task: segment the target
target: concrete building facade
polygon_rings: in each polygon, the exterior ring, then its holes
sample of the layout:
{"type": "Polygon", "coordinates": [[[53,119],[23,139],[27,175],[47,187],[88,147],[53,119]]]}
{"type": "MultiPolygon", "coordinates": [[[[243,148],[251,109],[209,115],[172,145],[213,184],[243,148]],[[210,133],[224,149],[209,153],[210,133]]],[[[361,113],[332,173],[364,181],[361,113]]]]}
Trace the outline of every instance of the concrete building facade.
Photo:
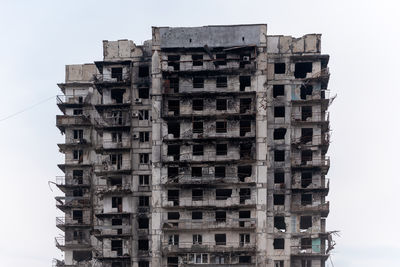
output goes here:
{"type": "Polygon", "coordinates": [[[207,266],[323,267],[334,244],[325,222],[329,212],[329,203],[325,201],[329,188],[326,176],[331,162],[326,155],[329,145],[329,116],[327,110],[330,103],[328,87],[329,75],[328,65],[329,56],[321,54],[321,34],[309,34],[300,38],[267,35],[267,24],[184,28],[152,27],[152,39],[139,46],[128,40],[103,41],[103,61],[80,65],[66,65],[66,82],[58,85],[64,94],[56,98],[63,115],[57,115],[57,126],[65,136],[65,143],[58,145],[65,156],[65,163],[58,165],[65,175],[55,180],[64,195],[56,198],[56,205],[65,215],[56,219],[56,224],[64,233],[55,240],[57,247],[64,251],[64,259],[53,261],[56,266],[154,267],[207,266]]]}

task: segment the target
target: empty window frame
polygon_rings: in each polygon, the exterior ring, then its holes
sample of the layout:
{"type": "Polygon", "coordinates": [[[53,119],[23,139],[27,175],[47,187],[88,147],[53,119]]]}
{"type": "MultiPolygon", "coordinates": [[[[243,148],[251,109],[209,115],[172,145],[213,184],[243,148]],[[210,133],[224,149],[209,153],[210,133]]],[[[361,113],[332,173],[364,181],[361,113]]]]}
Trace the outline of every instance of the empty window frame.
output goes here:
{"type": "Polygon", "coordinates": [[[139,206],[142,207],[148,207],[149,205],[149,196],[139,196],[139,206]]]}
{"type": "Polygon", "coordinates": [[[313,92],[313,86],[311,85],[303,85],[305,84],[301,85],[300,90],[300,97],[302,100],[306,100],[307,98],[307,96],[312,96],[313,92]]]}
{"type": "Polygon", "coordinates": [[[196,245],[201,245],[202,243],[202,235],[199,234],[195,234],[191,237],[193,237],[193,244],[196,245]]]}
{"type": "Polygon", "coordinates": [[[274,227],[278,229],[279,230],[286,231],[286,227],[285,218],[284,216],[274,216],[274,227]]]}
{"type": "Polygon", "coordinates": [[[177,245],[175,246],[179,245],[179,235],[177,234],[173,234],[175,235],[169,235],[168,238],[168,245],[177,245]]]}
{"type": "Polygon", "coordinates": [[[178,176],[179,174],[179,168],[177,167],[168,167],[168,171],[167,169],[168,174],[167,174],[169,179],[172,179],[178,176]]]}
{"type": "Polygon", "coordinates": [[[202,145],[193,145],[192,148],[193,149],[192,152],[193,156],[203,156],[204,154],[204,146],[202,145]]]}
{"type": "Polygon", "coordinates": [[[193,66],[203,66],[203,54],[193,54],[192,57],[192,62],[193,66]]]}
{"type": "Polygon", "coordinates": [[[277,74],[285,74],[286,70],[286,64],[284,63],[275,63],[274,66],[274,73],[277,74]]]}
{"type": "Polygon", "coordinates": [[[149,137],[150,133],[148,132],[139,132],[139,141],[143,143],[144,142],[149,142],[149,137]]]}
{"type": "Polygon", "coordinates": [[[249,188],[240,188],[239,192],[239,196],[240,204],[244,204],[246,199],[251,199],[251,189],[249,188]]]}
{"type": "Polygon", "coordinates": [[[222,53],[218,53],[217,55],[216,53],[216,59],[215,61],[216,65],[221,66],[226,65],[227,63],[227,55],[222,53]]]}
{"type": "Polygon", "coordinates": [[[78,115],[82,115],[83,113],[83,109],[78,109],[80,108],[76,109],[73,109],[73,115],[76,115],[74,116],[78,115]]]}
{"type": "Polygon", "coordinates": [[[149,218],[145,217],[139,217],[138,220],[138,228],[141,229],[148,229],[149,227],[149,218]]]}
{"type": "Polygon", "coordinates": [[[251,261],[252,257],[250,256],[239,256],[239,263],[251,263],[252,259],[251,261]]]}
{"type": "Polygon", "coordinates": [[[82,140],[83,138],[83,130],[74,129],[73,132],[73,139],[76,140],[82,140]]]}
{"type": "Polygon", "coordinates": [[[226,220],[226,211],[216,211],[215,214],[215,218],[217,222],[225,222],[226,220]]]}
{"type": "Polygon", "coordinates": [[[195,111],[202,111],[204,108],[204,103],[203,99],[193,99],[192,104],[192,110],[195,111]]]}
{"type": "Polygon", "coordinates": [[[227,155],[228,149],[228,148],[227,144],[216,144],[216,155],[218,156],[222,156],[227,155]]]}
{"type": "Polygon", "coordinates": [[[274,153],[274,161],[277,162],[284,162],[285,160],[285,150],[275,150],[274,153]]]}
{"type": "Polygon", "coordinates": [[[83,184],[83,170],[73,170],[72,172],[73,184],[83,184]]]}
{"type": "Polygon", "coordinates": [[[149,77],[149,66],[139,66],[138,77],[142,78],[145,77],[149,77]]]}
{"type": "Polygon", "coordinates": [[[249,76],[239,76],[240,91],[245,91],[245,89],[246,87],[250,87],[251,85],[251,77],[249,76]]]}
{"type": "Polygon", "coordinates": [[[147,239],[139,239],[138,242],[138,250],[143,251],[148,251],[149,249],[149,240],[147,239]]]}
{"type": "Polygon", "coordinates": [[[139,110],[138,114],[139,120],[149,120],[149,110],[139,110]]]}
{"type": "Polygon", "coordinates": [[[284,249],[284,244],[285,244],[284,240],[285,242],[284,238],[275,238],[273,242],[273,245],[274,249],[284,249]]]}
{"type": "Polygon", "coordinates": [[[168,134],[172,134],[174,138],[179,138],[180,136],[180,123],[178,122],[168,122],[168,134]]]}
{"type": "Polygon", "coordinates": [[[301,267],[312,267],[312,260],[301,260],[301,267]]]}
{"type": "Polygon", "coordinates": [[[168,201],[172,201],[174,206],[178,206],[179,204],[179,190],[168,190],[167,195],[168,193],[168,201]]]}
{"type": "Polygon", "coordinates": [[[167,215],[168,220],[179,220],[180,216],[180,213],[178,212],[168,212],[167,215]]]}
{"type": "Polygon", "coordinates": [[[168,145],[167,150],[167,155],[169,156],[173,156],[174,160],[179,160],[180,156],[180,145],[168,145]]]}
{"type": "Polygon", "coordinates": [[[285,138],[285,137],[287,130],[286,128],[276,128],[278,129],[274,129],[273,136],[274,140],[284,140],[285,138]]]}
{"type": "Polygon", "coordinates": [[[273,197],[273,204],[276,205],[285,205],[285,195],[283,194],[274,194],[273,197]]]}
{"type": "Polygon", "coordinates": [[[224,77],[217,77],[216,82],[216,87],[219,88],[226,88],[227,86],[227,78],[226,76],[224,77]]]}
{"type": "Polygon", "coordinates": [[[301,187],[303,188],[307,188],[311,183],[312,185],[312,172],[310,171],[302,171],[301,174],[301,187]]]}
{"type": "Polygon", "coordinates": [[[249,120],[240,120],[240,136],[246,136],[246,133],[251,132],[251,121],[249,120]]]}
{"type": "Polygon", "coordinates": [[[275,171],[277,172],[274,172],[274,183],[277,184],[284,184],[285,182],[285,176],[284,172],[279,171],[275,171]]]}
{"type": "Polygon", "coordinates": [[[192,167],[191,169],[191,173],[192,177],[202,177],[202,167],[192,167]]]}
{"type": "Polygon", "coordinates": [[[300,139],[301,143],[305,143],[312,142],[313,136],[313,128],[302,128],[301,131],[301,137],[300,139]]]}
{"type": "Polygon", "coordinates": [[[285,94],[284,85],[273,85],[273,97],[275,98],[279,96],[284,96],[285,94]]]}
{"type": "Polygon", "coordinates": [[[301,162],[303,165],[307,163],[308,162],[313,160],[313,151],[311,150],[301,150],[301,162]]]}
{"type": "Polygon", "coordinates": [[[147,153],[140,153],[139,156],[140,160],[140,164],[149,164],[149,154],[147,153]]]}
{"type": "Polygon", "coordinates": [[[244,182],[246,177],[250,177],[252,174],[252,166],[250,165],[246,165],[242,166],[238,166],[237,169],[239,181],[244,182]]]}
{"type": "Polygon", "coordinates": [[[147,175],[139,175],[139,185],[142,186],[148,186],[149,184],[149,180],[150,178],[149,177],[151,176],[147,175]]]}
{"type": "Polygon", "coordinates": [[[149,267],[149,262],[147,261],[139,261],[138,263],[138,267],[149,267]]]}
{"type": "Polygon", "coordinates": [[[300,216],[300,230],[305,230],[311,227],[312,227],[312,216],[300,216]]]}
{"type": "Polygon", "coordinates": [[[73,210],[73,214],[72,218],[73,220],[78,222],[79,223],[83,223],[83,211],[81,210],[73,210]]]}
{"type": "Polygon", "coordinates": [[[168,55],[168,66],[172,66],[174,70],[180,70],[180,55],[168,55]]]}
{"type": "Polygon", "coordinates": [[[180,113],[180,105],[179,100],[168,100],[168,112],[173,112],[174,115],[179,115],[180,113]]]}
{"type": "Polygon", "coordinates": [[[121,67],[117,67],[115,68],[111,68],[111,77],[112,79],[116,79],[118,81],[122,81],[123,79],[123,69],[121,67]]]}
{"type": "Polygon", "coordinates": [[[240,147],[240,158],[243,159],[252,159],[252,153],[253,155],[252,148],[252,143],[243,143],[245,142],[241,143],[239,147],[240,147]]]}
{"type": "Polygon", "coordinates": [[[295,63],[295,70],[294,74],[295,78],[306,78],[307,74],[308,73],[312,72],[312,62],[297,62],[299,63],[295,63]]]}
{"type": "Polygon", "coordinates": [[[226,245],[226,234],[215,234],[215,244],[218,245],[226,245]]]}
{"type": "Polygon", "coordinates": [[[240,98],[240,113],[242,114],[248,112],[252,111],[251,110],[251,105],[252,101],[251,98],[240,98]]]}
{"type": "Polygon", "coordinates": [[[202,77],[193,77],[193,88],[204,88],[204,78],[202,77]]]}
{"type": "Polygon", "coordinates": [[[302,250],[307,249],[311,249],[312,247],[312,239],[310,238],[301,238],[300,242],[301,244],[301,248],[302,250]]]}
{"type": "Polygon", "coordinates": [[[201,189],[192,189],[192,201],[202,201],[203,199],[203,190],[201,189]]]}
{"type": "Polygon", "coordinates": [[[312,205],[312,194],[301,194],[301,205],[312,205]]]}
{"type": "Polygon", "coordinates": [[[201,121],[194,121],[192,125],[193,130],[193,134],[194,133],[202,134],[203,132],[203,122],[201,121]]]}
{"type": "Polygon", "coordinates": [[[172,89],[173,89],[174,94],[175,93],[179,93],[179,77],[170,77],[168,82],[167,83],[166,87],[172,89]]]}
{"type": "Polygon", "coordinates": [[[312,106],[302,106],[301,109],[301,119],[302,121],[306,121],[309,119],[307,118],[312,118],[313,114],[312,113],[312,106]]]}
{"type": "Polygon", "coordinates": [[[75,160],[79,160],[81,163],[83,159],[83,150],[73,150],[73,159],[75,160]]]}
{"type": "Polygon", "coordinates": [[[112,135],[112,142],[115,143],[121,143],[122,141],[122,133],[120,132],[113,132],[112,135]]]}
{"type": "Polygon", "coordinates": [[[217,121],[216,124],[216,133],[226,133],[227,131],[227,122],[225,121],[217,121]]]}
{"type": "Polygon", "coordinates": [[[239,246],[242,247],[246,245],[250,244],[250,234],[239,234],[239,246]]]}
{"type": "Polygon", "coordinates": [[[111,91],[111,98],[113,103],[119,104],[123,103],[123,96],[125,92],[125,89],[114,89],[112,90],[111,91]]]}
{"type": "Polygon", "coordinates": [[[117,256],[122,256],[123,252],[122,240],[111,240],[111,251],[115,251],[117,252],[117,256]]]}
{"type": "Polygon", "coordinates": [[[282,260],[275,260],[274,263],[274,267],[284,267],[284,261],[282,260]]]}
{"type": "Polygon", "coordinates": [[[285,106],[275,106],[274,109],[274,117],[277,118],[284,118],[285,116],[285,106]]]}
{"type": "Polygon", "coordinates": [[[138,97],[144,99],[148,99],[150,95],[149,92],[149,87],[139,87],[138,91],[139,91],[138,97]]]}
{"type": "Polygon", "coordinates": [[[217,99],[216,102],[216,110],[223,111],[227,110],[227,99],[217,99]]]}
{"type": "Polygon", "coordinates": [[[192,214],[192,220],[202,220],[203,218],[203,213],[200,211],[193,211],[192,214]]]}
{"type": "Polygon", "coordinates": [[[225,178],[226,176],[226,170],[225,166],[215,166],[215,178],[225,178]]]}
{"type": "Polygon", "coordinates": [[[232,193],[232,189],[216,189],[216,200],[225,200],[231,197],[232,193]]]}

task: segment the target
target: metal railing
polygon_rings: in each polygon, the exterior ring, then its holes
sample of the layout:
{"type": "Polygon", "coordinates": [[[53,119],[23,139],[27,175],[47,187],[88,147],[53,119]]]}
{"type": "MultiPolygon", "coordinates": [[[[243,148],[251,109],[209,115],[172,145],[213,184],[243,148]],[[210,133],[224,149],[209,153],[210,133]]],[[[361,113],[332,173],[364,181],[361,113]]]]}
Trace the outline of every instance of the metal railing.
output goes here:
{"type": "Polygon", "coordinates": [[[256,245],[252,243],[232,242],[203,242],[197,244],[193,244],[193,242],[179,242],[176,244],[171,244],[171,242],[163,241],[162,244],[162,250],[166,253],[186,252],[190,252],[194,251],[199,252],[203,251],[206,252],[217,252],[221,251],[225,252],[246,251],[254,251],[256,246],[256,245]]]}
{"type": "Polygon", "coordinates": [[[291,205],[291,211],[294,212],[320,212],[318,211],[325,212],[329,212],[329,202],[325,202],[325,203],[314,205],[304,205],[293,203],[291,205]]]}
{"type": "Polygon", "coordinates": [[[172,220],[163,220],[163,230],[173,230],[182,229],[186,230],[199,229],[213,229],[236,228],[242,228],[250,229],[255,228],[256,224],[256,218],[241,218],[243,219],[235,218],[226,218],[225,221],[211,220],[201,220],[203,219],[197,220],[186,219],[172,220]]]}
{"type": "Polygon", "coordinates": [[[103,82],[107,83],[122,82],[126,82],[130,81],[131,77],[131,74],[129,73],[119,73],[111,74],[113,73],[109,73],[107,74],[95,74],[94,76],[95,82],[103,82]]]}
{"type": "Polygon", "coordinates": [[[242,182],[237,176],[235,176],[228,174],[227,173],[225,177],[217,177],[213,174],[204,174],[203,173],[201,177],[192,177],[191,174],[184,174],[176,176],[172,177],[169,177],[165,176],[161,177],[161,183],[166,184],[208,184],[219,183],[223,184],[242,183],[248,183],[255,182],[255,178],[256,177],[252,176],[245,177],[242,182]]]}
{"type": "Polygon", "coordinates": [[[292,189],[329,189],[329,180],[328,178],[322,179],[318,179],[318,181],[314,182],[314,180],[312,178],[308,179],[301,179],[301,177],[299,177],[294,179],[292,185],[292,189]],[[305,186],[303,185],[308,184],[305,186]]]}
{"type": "Polygon", "coordinates": [[[83,104],[87,103],[87,95],[58,95],[57,94],[56,99],[57,104],[61,105],[64,104],[83,104]]]}
{"type": "Polygon", "coordinates": [[[215,196],[212,196],[213,199],[209,199],[212,197],[205,195],[203,196],[203,200],[193,200],[192,197],[186,197],[182,198],[176,197],[170,197],[164,196],[162,199],[162,206],[166,208],[171,207],[175,207],[179,208],[186,207],[198,207],[207,206],[220,207],[233,206],[244,205],[242,206],[251,205],[256,205],[256,198],[254,194],[251,195],[238,196],[233,196],[217,200],[215,196]]]}
{"type": "Polygon", "coordinates": [[[312,166],[325,167],[329,167],[330,165],[330,157],[328,156],[324,156],[308,158],[301,158],[301,156],[299,156],[293,155],[291,159],[291,164],[295,166],[314,167],[312,166]]]}
{"type": "Polygon", "coordinates": [[[86,186],[90,185],[90,176],[86,175],[80,176],[75,177],[71,175],[66,175],[68,176],[56,176],[56,184],[58,185],[77,186],[86,186]]]}
{"type": "Polygon", "coordinates": [[[82,206],[86,206],[90,205],[90,198],[88,197],[72,197],[63,196],[59,197],[56,197],[56,205],[59,206],[63,206],[67,207],[72,206],[80,207],[82,206]]]}

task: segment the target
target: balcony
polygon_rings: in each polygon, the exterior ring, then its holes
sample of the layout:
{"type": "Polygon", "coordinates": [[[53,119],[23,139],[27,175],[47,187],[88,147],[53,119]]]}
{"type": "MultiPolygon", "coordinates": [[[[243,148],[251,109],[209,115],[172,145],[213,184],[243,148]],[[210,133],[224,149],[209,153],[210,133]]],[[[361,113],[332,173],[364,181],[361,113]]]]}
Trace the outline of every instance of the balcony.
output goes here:
{"type": "Polygon", "coordinates": [[[83,115],[57,115],[56,118],[56,126],[58,127],[60,131],[64,133],[66,127],[77,126],[91,126],[91,122],[89,118],[83,115]]]}
{"type": "Polygon", "coordinates": [[[90,227],[91,223],[91,217],[89,216],[84,216],[80,218],[75,218],[75,221],[71,216],[63,217],[65,216],[61,217],[56,217],[56,225],[59,229],[64,230],[65,230],[66,227],[90,227]]]}
{"type": "Polygon", "coordinates": [[[81,176],[77,176],[75,177],[71,175],[67,176],[56,176],[56,183],[57,187],[61,189],[64,193],[65,192],[67,188],[89,187],[90,187],[90,176],[86,175],[81,176]]]}
{"type": "Polygon", "coordinates": [[[216,231],[221,230],[234,230],[241,231],[246,230],[255,229],[256,225],[256,218],[245,218],[241,219],[237,218],[227,219],[225,221],[207,220],[189,220],[191,219],[183,220],[164,220],[161,228],[165,231],[186,231],[199,230],[203,230],[207,229],[207,231],[214,230],[216,231]]]}
{"type": "Polygon", "coordinates": [[[131,138],[129,137],[124,137],[121,139],[117,140],[107,139],[103,139],[103,140],[102,144],[97,145],[96,150],[101,151],[99,152],[106,150],[130,150],[131,146],[131,138]]]}
{"type": "Polygon", "coordinates": [[[300,258],[307,257],[311,257],[327,259],[329,257],[329,253],[325,252],[324,246],[321,246],[321,244],[320,239],[314,239],[320,242],[318,243],[316,242],[311,245],[304,246],[299,245],[295,246],[291,246],[291,256],[294,257],[302,257],[300,258]]]}
{"type": "Polygon", "coordinates": [[[131,74],[129,73],[109,73],[105,74],[98,74],[94,75],[94,81],[97,87],[98,86],[102,86],[107,87],[105,86],[120,85],[129,85],[131,81],[131,74]]]}
{"type": "Polygon", "coordinates": [[[242,181],[236,176],[231,176],[227,175],[226,177],[217,177],[213,174],[205,174],[201,177],[192,177],[190,173],[186,175],[179,175],[174,177],[170,177],[164,176],[161,179],[161,183],[166,185],[179,186],[184,186],[182,187],[189,186],[203,185],[222,184],[255,184],[255,177],[253,176],[245,177],[242,181]]]}
{"type": "Polygon", "coordinates": [[[55,244],[57,248],[63,251],[69,250],[72,249],[81,249],[90,248],[90,240],[88,239],[78,239],[74,240],[66,241],[64,236],[58,236],[60,237],[55,237],[55,244]]]}
{"type": "Polygon", "coordinates": [[[245,244],[238,242],[222,242],[219,244],[215,242],[203,242],[200,244],[194,244],[191,242],[181,242],[175,245],[168,242],[162,242],[162,252],[165,254],[191,253],[201,252],[207,253],[215,253],[222,252],[226,253],[233,252],[248,252],[248,253],[256,251],[256,244],[245,244]]]}
{"type": "Polygon", "coordinates": [[[89,99],[87,95],[57,95],[56,98],[57,105],[62,112],[65,113],[65,109],[68,108],[81,107],[85,105],[89,105],[90,103],[90,97],[89,99]]]}
{"type": "Polygon", "coordinates": [[[117,174],[123,174],[125,173],[130,174],[131,172],[131,160],[129,159],[123,159],[123,160],[114,164],[108,161],[104,161],[103,164],[98,164],[94,166],[94,170],[97,175],[117,174]]]}
{"type": "Polygon", "coordinates": [[[313,179],[301,179],[299,176],[296,180],[295,177],[292,184],[292,190],[295,192],[308,191],[312,190],[313,191],[320,191],[328,193],[329,189],[329,179],[325,178],[323,179],[321,178],[317,180],[313,181],[313,179]]]}
{"type": "Polygon", "coordinates": [[[324,156],[308,158],[302,158],[299,156],[294,155],[291,159],[291,162],[292,168],[321,168],[325,174],[329,169],[330,167],[330,160],[329,156],[324,156]]]}
{"type": "Polygon", "coordinates": [[[317,112],[311,112],[295,113],[291,114],[291,120],[293,124],[301,124],[299,125],[306,124],[325,124],[329,123],[329,112],[323,112],[319,111],[317,112]]]}
{"type": "Polygon", "coordinates": [[[61,210],[65,211],[66,209],[73,208],[81,208],[90,207],[91,202],[89,197],[67,197],[61,196],[59,197],[55,197],[56,201],[56,206],[61,210]]]}
{"type": "Polygon", "coordinates": [[[326,203],[311,205],[304,205],[293,203],[291,205],[291,212],[296,213],[306,213],[321,214],[321,216],[326,217],[328,216],[329,212],[329,202],[324,202],[326,203]]]}
{"type": "Polygon", "coordinates": [[[109,128],[112,129],[119,129],[123,130],[125,129],[129,129],[131,124],[131,117],[129,113],[130,112],[126,112],[116,111],[117,112],[106,113],[101,116],[94,117],[94,124],[97,129],[109,128]]]}
{"type": "Polygon", "coordinates": [[[121,226],[95,226],[94,229],[94,236],[99,239],[108,238],[128,238],[132,236],[132,228],[129,226],[125,226],[119,225],[121,226]]]}
{"type": "Polygon", "coordinates": [[[242,207],[240,208],[250,207],[254,207],[256,204],[256,198],[254,194],[250,196],[233,196],[221,199],[222,200],[217,200],[215,196],[208,196],[206,195],[201,198],[197,198],[187,197],[183,198],[167,197],[163,197],[162,202],[162,208],[174,208],[178,209],[185,208],[191,209],[205,208],[205,209],[209,208],[242,207]]]}
{"type": "Polygon", "coordinates": [[[115,185],[114,186],[108,185],[97,185],[96,188],[96,194],[100,195],[117,194],[125,194],[132,193],[132,189],[131,184],[127,183],[123,183],[125,184],[115,185]]]}

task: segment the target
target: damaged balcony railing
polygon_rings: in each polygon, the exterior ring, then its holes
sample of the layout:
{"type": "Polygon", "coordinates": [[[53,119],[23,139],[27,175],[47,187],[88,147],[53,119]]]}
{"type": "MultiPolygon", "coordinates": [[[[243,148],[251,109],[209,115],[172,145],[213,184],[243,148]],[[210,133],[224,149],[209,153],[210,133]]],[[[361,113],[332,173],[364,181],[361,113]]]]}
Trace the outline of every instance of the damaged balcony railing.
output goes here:
{"type": "Polygon", "coordinates": [[[86,186],[90,185],[90,177],[89,175],[77,176],[69,175],[65,175],[67,176],[56,176],[56,183],[57,185],[66,186],[86,186]]]}
{"type": "Polygon", "coordinates": [[[98,148],[109,149],[117,149],[130,148],[131,142],[131,138],[129,137],[123,137],[119,139],[103,139],[102,145],[101,143],[100,145],[99,143],[98,148]]]}
{"type": "Polygon", "coordinates": [[[131,170],[131,160],[126,158],[119,161],[117,160],[115,163],[110,160],[104,160],[102,164],[96,164],[94,167],[94,171],[99,173],[103,172],[120,171],[127,171],[131,170]]]}
{"type": "Polygon", "coordinates": [[[57,95],[56,98],[57,104],[60,105],[67,105],[65,104],[72,105],[79,105],[89,103],[88,95],[57,95]]]}
{"type": "Polygon", "coordinates": [[[307,205],[303,205],[295,203],[292,203],[291,206],[291,212],[296,213],[310,212],[319,213],[323,214],[323,216],[327,216],[329,212],[329,202],[324,202],[326,203],[307,205]]]}
{"type": "Polygon", "coordinates": [[[98,74],[94,75],[94,78],[95,82],[113,83],[118,82],[129,82],[131,78],[131,74],[129,73],[108,73],[106,74],[98,74]]]}
{"type": "Polygon", "coordinates": [[[90,225],[90,219],[91,219],[90,215],[85,215],[84,213],[84,215],[80,217],[79,216],[71,217],[73,216],[68,216],[56,217],[56,226],[59,227],[67,226],[72,225],[90,225]]]}
{"type": "Polygon", "coordinates": [[[104,237],[111,236],[109,237],[127,236],[131,236],[132,234],[132,227],[128,225],[109,226],[99,225],[94,227],[94,235],[98,237],[104,237]]]}
{"type": "Polygon", "coordinates": [[[182,230],[195,230],[214,229],[237,228],[254,229],[256,225],[256,218],[227,218],[224,220],[201,220],[203,219],[197,220],[186,219],[174,220],[164,220],[162,227],[164,231],[171,230],[171,231],[182,230]]]}
{"type": "Polygon", "coordinates": [[[202,198],[198,197],[194,198],[190,197],[180,197],[182,198],[176,197],[166,196],[162,198],[162,206],[166,208],[170,208],[177,207],[175,208],[190,207],[218,207],[237,206],[241,205],[246,206],[252,206],[256,204],[256,198],[254,194],[249,195],[245,195],[227,196],[212,196],[204,195],[202,198]]]}
{"type": "Polygon", "coordinates": [[[70,196],[72,197],[65,196],[55,197],[56,201],[56,206],[59,207],[79,207],[90,206],[90,198],[88,197],[78,197],[70,196]]]}
{"type": "Polygon", "coordinates": [[[123,127],[130,126],[131,124],[131,117],[128,112],[116,111],[115,112],[107,113],[103,114],[103,116],[98,116],[93,118],[96,126],[101,128],[104,127],[123,127]]]}
{"type": "Polygon", "coordinates": [[[327,178],[322,179],[320,178],[316,179],[310,178],[306,179],[299,177],[295,178],[294,179],[292,185],[292,189],[329,189],[329,179],[327,178]]]}
{"type": "Polygon", "coordinates": [[[320,156],[316,157],[317,156],[304,157],[293,155],[291,161],[292,166],[311,167],[316,167],[329,168],[330,166],[330,157],[325,155],[320,156]]]}
{"type": "Polygon", "coordinates": [[[293,122],[328,122],[329,120],[329,112],[325,112],[317,111],[313,112],[309,111],[311,112],[305,112],[295,113],[291,115],[291,118],[293,122]]]}
{"type": "Polygon", "coordinates": [[[190,174],[185,174],[187,175],[182,174],[182,175],[173,176],[167,177],[169,176],[163,176],[160,181],[164,184],[174,184],[189,185],[204,184],[208,184],[219,183],[224,184],[247,183],[254,183],[256,179],[252,176],[245,177],[241,179],[237,176],[227,174],[225,177],[218,177],[214,174],[204,174],[200,177],[194,177],[190,174]]]}
{"type": "Polygon", "coordinates": [[[307,146],[314,146],[323,145],[328,143],[328,145],[330,141],[330,137],[329,132],[327,132],[321,135],[305,135],[300,137],[294,138],[291,139],[291,141],[292,145],[304,147],[307,146]]]}
{"type": "Polygon", "coordinates": [[[193,242],[182,242],[176,243],[168,241],[162,241],[162,249],[164,253],[177,253],[200,252],[241,252],[239,251],[248,252],[255,252],[256,245],[252,243],[236,242],[217,241],[215,242],[198,242],[197,244],[193,244],[193,242]]]}
{"type": "Polygon", "coordinates": [[[132,192],[132,188],[130,183],[122,183],[124,184],[114,185],[97,185],[96,188],[96,194],[105,195],[103,194],[120,193],[128,193],[132,192]]]}

